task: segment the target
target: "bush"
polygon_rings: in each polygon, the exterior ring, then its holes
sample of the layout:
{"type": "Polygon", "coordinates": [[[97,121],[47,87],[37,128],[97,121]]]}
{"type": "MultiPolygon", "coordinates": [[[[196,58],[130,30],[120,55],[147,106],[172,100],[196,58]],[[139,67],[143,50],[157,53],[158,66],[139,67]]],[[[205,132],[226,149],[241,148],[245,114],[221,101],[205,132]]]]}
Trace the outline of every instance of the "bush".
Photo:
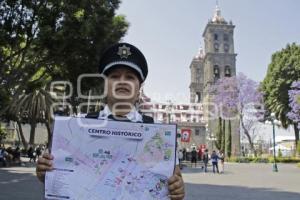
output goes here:
{"type": "Polygon", "coordinates": [[[281,149],[279,149],[278,152],[278,158],[282,158],[283,157],[281,149]]]}
{"type": "MultiPolygon", "coordinates": [[[[249,157],[233,157],[225,159],[227,160],[225,161],[229,162],[244,163],[272,163],[274,162],[274,158],[272,157],[265,158],[261,157],[253,157],[255,158],[249,157]]],[[[281,158],[277,157],[276,160],[276,162],[281,163],[300,163],[300,158],[290,157],[283,157],[281,158]]]]}
{"type": "Polygon", "coordinates": [[[300,161],[297,165],[300,169],[300,161]]]}
{"type": "Polygon", "coordinates": [[[297,147],[296,151],[299,157],[300,155],[300,139],[297,143],[297,147]]]}
{"type": "MultiPolygon", "coordinates": [[[[277,157],[276,160],[276,162],[281,163],[296,163],[300,162],[300,158],[290,157],[283,157],[281,158],[277,157]]],[[[269,162],[272,163],[274,162],[274,158],[273,157],[269,157],[269,162]]]]}
{"type": "Polygon", "coordinates": [[[255,157],[257,158],[253,158],[251,162],[254,163],[269,163],[269,162],[268,158],[267,158],[255,157]]]}

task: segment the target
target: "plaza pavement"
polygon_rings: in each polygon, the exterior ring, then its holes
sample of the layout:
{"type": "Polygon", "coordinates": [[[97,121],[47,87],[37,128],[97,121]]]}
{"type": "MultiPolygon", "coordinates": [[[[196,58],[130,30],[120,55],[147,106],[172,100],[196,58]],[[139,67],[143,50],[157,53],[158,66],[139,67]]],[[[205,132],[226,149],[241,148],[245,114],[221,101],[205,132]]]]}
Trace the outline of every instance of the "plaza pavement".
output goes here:
{"type": "Polygon", "coordinates": [[[194,168],[187,167],[182,170],[186,189],[186,200],[300,200],[300,169],[294,164],[278,164],[279,172],[272,172],[272,164],[255,164],[225,163],[225,174],[213,174],[209,167],[210,172],[206,173],[203,172],[200,167],[194,168]]]}
{"type": "MultiPolygon", "coordinates": [[[[279,164],[279,173],[272,172],[272,164],[226,164],[225,173],[223,174],[204,173],[200,167],[192,168],[190,166],[184,167],[182,171],[186,190],[186,200],[300,200],[300,168],[290,164],[279,164]]],[[[38,200],[43,199],[43,184],[40,183],[35,176],[35,169],[33,164],[26,163],[25,166],[19,167],[0,168],[0,200],[38,200]]]]}

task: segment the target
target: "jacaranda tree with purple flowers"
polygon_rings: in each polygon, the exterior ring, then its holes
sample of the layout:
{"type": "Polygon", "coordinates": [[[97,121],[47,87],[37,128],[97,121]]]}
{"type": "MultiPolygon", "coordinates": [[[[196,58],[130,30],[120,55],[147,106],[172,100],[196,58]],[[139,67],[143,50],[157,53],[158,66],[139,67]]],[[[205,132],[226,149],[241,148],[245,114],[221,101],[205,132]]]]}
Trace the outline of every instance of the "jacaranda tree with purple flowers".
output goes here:
{"type": "Polygon", "coordinates": [[[262,108],[262,95],[258,88],[258,83],[248,78],[243,74],[239,73],[237,77],[226,77],[219,80],[216,85],[214,89],[215,96],[214,101],[218,106],[219,110],[219,114],[223,121],[228,120],[239,120],[241,127],[249,142],[252,151],[256,154],[253,142],[253,137],[250,133],[250,130],[253,126],[259,119],[259,117],[264,113],[259,110],[255,108],[259,107],[262,108]]]}
{"type": "MultiPolygon", "coordinates": [[[[296,125],[297,123],[298,131],[300,128],[300,81],[296,81],[292,83],[291,88],[288,93],[289,95],[289,105],[291,109],[291,110],[287,115],[296,125]]],[[[297,149],[297,154],[300,155],[300,143],[298,140],[297,149]]]]}
{"type": "Polygon", "coordinates": [[[291,91],[290,89],[288,93],[289,95],[289,105],[291,109],[291,110],[287,115],[291,120],[297,124],[299,130],[300,128],[300,81],[294,81],[291,86],[291,91]]]}

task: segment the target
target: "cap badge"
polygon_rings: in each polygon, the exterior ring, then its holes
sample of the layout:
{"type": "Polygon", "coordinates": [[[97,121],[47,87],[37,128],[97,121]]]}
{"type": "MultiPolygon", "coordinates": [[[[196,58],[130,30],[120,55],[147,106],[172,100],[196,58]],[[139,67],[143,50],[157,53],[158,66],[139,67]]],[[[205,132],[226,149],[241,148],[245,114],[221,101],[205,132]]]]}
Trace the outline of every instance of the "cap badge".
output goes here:
{"type": "Polygon", "coordinates": [[[131,51],[130,53],[130,47],[128,47],[124,45],[120,47],[119,46],[118,53],[117,54],[122,58],[126,58],[127,60],[128,56],[132,55],[131,51]]]}

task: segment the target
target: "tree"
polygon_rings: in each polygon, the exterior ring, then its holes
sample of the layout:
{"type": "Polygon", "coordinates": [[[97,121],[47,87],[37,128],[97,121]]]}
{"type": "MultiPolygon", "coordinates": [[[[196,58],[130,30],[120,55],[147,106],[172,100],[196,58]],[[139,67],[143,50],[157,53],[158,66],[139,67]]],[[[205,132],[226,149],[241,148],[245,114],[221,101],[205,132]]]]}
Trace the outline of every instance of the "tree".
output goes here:
{"type": "MultiPolygon", "coordinates": [[[[42,0],[28,1],[24,0],[16,1],[2,0],[0,6],[0,91],[5,90],[6,97],[12,98],[13,95],[19,96],[22,92],[28,81],[38,72],[42,72],[39,78],[43,79],[46,76],[50,76],[52,80],[60,80],[71,81],[76,92],[78,76],[83,73],[93,73],[97,72],[99,58],[106,47],[113,43],[118,42],[122,36],[126,33],[128,26],[124,16],[114,14],[120,3],[120,0],[79,0],[75,1],[63,0],[42,0]]],[[[89,80],[82,87],[83,93],[95,86],[97,82],[89,80]]],[[[7,100],[4,105],[0,102],[0,108],[8,105],[7,100]]],[[[70,102],[73,103],[76,95],[74,93],[70,102]]]]}
{"type": "MultiPolygon", "coordinates": [[[[48,6],[42,8],[41,13],[49,13],[39,20],[40,27],[39,38],[39,44],[47,49],[47,54],[44,60],[54,62],[56,65],[49,65],[49,69],[54,79],[59,79],[71,82],[74,88],[74,92],[69,102],[74,106],[75,104],[76,93],[78,87],[77,82],[78,76],[84,73],[98,73],[98,65],[101,55],[108,46],[119,41],[122,36],[126,33],[128,26],[124,16],[115,14],[116,9],[119,8],[120,0],[81,0],[73,1],[65,0],[61,1],[53,0],[48,2],[48,6]]],[[[99,79],[95,82],[93,79],[82,83],[81,92],[86,94],[90,88],[99,85],[99,79]]]]}
{"type": "MultiPolygon", "coordinates": [[[[35,130],[37,123],[43,123],[46,125],[48,133],[48,141],[51,141],[50,123],[51,117],[51,109],[54,101],[49,93],[43,89],[34,89],[34,90],[22,95],[14,100],[7,111],[16,118],[24,122],[29,123],[31,127],[30,131],[30,135],[29,144],[33,145],[35,136],[35,130]]],[[[18,123],[19,128],[21,123],[18,123]]]]}
{"type": "Polygon", "coordinates": [[[7,135],[7,133],[4,129],[4,127],[3,129],[0,123],[0,144],[2,144],[2,142],[6,139],[7,135]]]}
{"type": "Polygon", "coordinates": [[[296,152],[298,157],[300,157],[300,141],[298,141],[296,152]]]}
{"type": "Polygon", "coordinates": [[[278,152],[278,158],[282,158],[283,156],[281,149],[279,147],[278,152]]]}
{"type": "Polygon", "coordinates": [[[222,133],[221,137],[222,135],[221,140],[222,140],[221,145],[221,150],[225,155],[225,151],[226,147],[225,148],[226,142],[226,122],[223,118],[222,127],[222,133]]]}
{"type": "MultiPolygon", "coordinates": [[[[104,49],[108,46],[119,41],[123,37],[127,30],[128,26],[124,16],[114,13],[119,6],[121,0],[79,0],[75,1],[65,0],[47,0],[43,1],[39,0],[31,1],[22,0],[16,1],[2,0],[0,3],[0,94],[0,116],[6,115],[7,120],[13,119],[18,123],[19,131],[22,138],[22,124],[24,121],[23,116],[13,116],[5,112],[8,105],[16,104],[15,100],[20,98],[25,90],[26,96],[34,92],[27,89],[33,88],[39,91],[54,80],[59,80],[70,81],[74,87],[74,91],[77,91],[77,80],[78,76],[84,73],[96,73],[98,70],[98,62],[104,49]]],[[[100,81],[87,80],[82,85],[82,93],[86,93],[89,89],[97,86],[101,87],[100,81]]],[[[31,142],[33,142],[33,138],[35,126],[34,117],[32,123],[31,142]]],[[[75,108],[76,93],[73,93],[72,98],[69,100],[75,108]]],[[[48,132],[50,130],[48,122],[45,121],[48,132]]],[[[25,138],[23,141],[26,146],[25,138]]]]}
{"type": "MultiPolygon", "coordinates": [[[[5,108],[9,103],[11,96],[22,91],[28,80],[38,71],[40,60],[40,53],[37,49],[36,43],[38,28],[37,23],[38,19],[37,17],[38,1],[9,1],[5,0],[0,2],[0,91],[2,96],[5,97],[5,101],[0,101],[0,109],[5,108]]],[[[43,52],[42,48],[40,48],[43,52]]]]}
{"type": "Polygon", "coordinates": [[[258,105],[261,105],[262,100],[262,96],[258,89],[258,84],[241,73],[239,73],[237,77],[225,77],[219,80],[213,90],[215,94],[214,102],[218,105],[220,111],[219,113],[222,118],[229,120],[238,119],[240,123],[244,133],[248,139],[251,149],[256,156],[256,153],[253,142],[253,138],[251,136],[250,131],[253,126],[258,120],[261,112],[254,108],[258,105]]]}
{"type": "Polygon", "coordinates": [[[291,112],[291,108],[289,105],[289,98],[288,91],[291,90],[291,86],[294,81],[299,81],[300,73],[300,46],[294,43],[292,44],[288,44],[285,48],[280,51],[276,52],[272,55],[271,63],[269,64],[267,74],[262,83],[261,88],[264,94],[264,101],[267,108],[271,112],[275,113],[277,119],[281,121],[281,123],[284,128],[288,128],[289,125],[294,125],[295,139],[296,146],[299,139],[299,130],[296,123],[291,120],[288,116],[288,113],[291,112]]]}
{"type": "Polygon", "coordinates": [[[226,141],[226,147],[227,157],[231,157],[232,145],[231,125],[231,121],[229,119],[228,124],[228,133],[226,141]]]}
{"type": "Polygon", "coordinates": [[[220,150],[221,150],[223,141],[222,138],[223,135],[222,130],[223,130],[222,127],[222,118],[220,117],[219,116],[217,129],[216,134],[217,132],[216,137],[216,138],[215,142],[214,142],[217,149],[220,150]]]}
{"type": "Polygon", "coordinates": [[[287,116],[295,123],[298,125],[298,129],[300,129],[300,81],[294,81],[291,86],[291,91],[290,89],[288,93],[289,95],[289,105],[291,109],[287,116]]]}

